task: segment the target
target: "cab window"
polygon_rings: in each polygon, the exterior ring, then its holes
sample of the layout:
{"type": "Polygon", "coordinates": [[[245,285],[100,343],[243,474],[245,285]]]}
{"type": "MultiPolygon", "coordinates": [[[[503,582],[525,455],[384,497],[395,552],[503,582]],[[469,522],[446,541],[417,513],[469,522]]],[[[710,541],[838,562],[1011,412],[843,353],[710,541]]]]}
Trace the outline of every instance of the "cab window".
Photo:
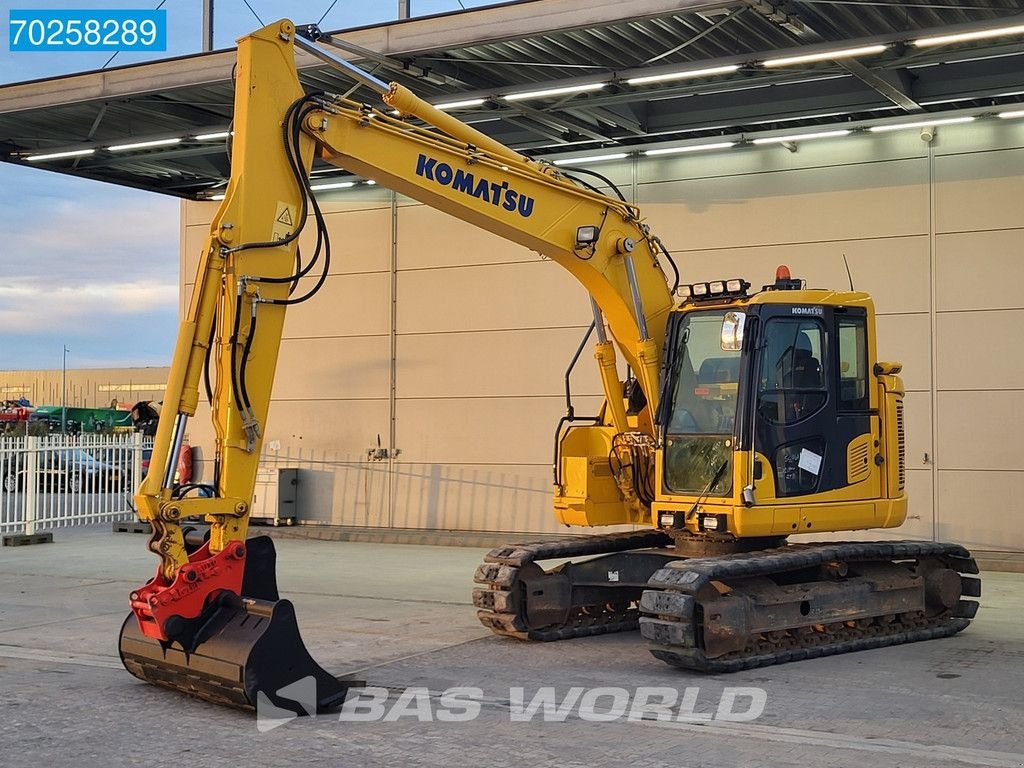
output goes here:
{"type": "Polygon", "coordinates": [[[827,402],[827,387],[823,368],[824,330],[819,321],[803,318],[774,318],[767,323],[759,379],[758,413],[768,422],[779,424],[795,423],[819,411],[827,402]]]}
{"type": "Polygon", "coordinates": [[[728,495],[732,489],[731,461],[733,450],[733,433],[736,417],[741,351],[724,349],[722,337],[726,310],[691,311],[681,321],[671,378],[671,406],[666,425],[664,484],[670,492],[716,496],[728,495]]]}
{"type": "Polygon", "coordinates": [[[839,394],[838,403],[839,409],[845,411],[864,411],[869,409],[868,384],[868,356],[867,349],[866,316],[843,316],[838,319],[839,394]]]}

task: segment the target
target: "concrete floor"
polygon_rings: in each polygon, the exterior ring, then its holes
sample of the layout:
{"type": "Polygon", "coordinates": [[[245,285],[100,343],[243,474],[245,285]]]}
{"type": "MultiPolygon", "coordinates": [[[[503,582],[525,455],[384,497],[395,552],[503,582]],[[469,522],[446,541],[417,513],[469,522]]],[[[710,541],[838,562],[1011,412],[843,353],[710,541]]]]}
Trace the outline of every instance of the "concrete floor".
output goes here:
{"type": "Polygon", "coordinates": [[[649,655],[635,633],[533,646],[490,636],[478,625],[469,601],[470,580],[483,550],[278,539],[281,592],[294,601],[307,646],[324,667],[338,674],[357,672],[373,686],[428,688],[436,705],[440,691],[460,685],[483,689],[485,698],[478,718],[470,722],[423,722],[408,716],[392,722],[342,723],[330,716],[298,720],[261,734],[251,714],[223,709],[139,682],[120,667],[115,643],[130,589],[142,583],[156,566],[142,536],[112,535],[107,527],[59,531],[54,545],[0,549],[0,739],[3,767],[74,764],[82,768],[174,764],[193,766],[247,765],[414,766],[544,766],[568,768],[627,764],[631,768],[691,768],[697,766],[1024,766],[1024,575],[985,573],[983,607],[974,626],[954,638],[708,678],[671,669],[649,655]],[[693,711],[713,711],[726,686],[759,687],[768,695],[764,715],[753,722],[588,722],[573,713],[563,722],[512,722],[509,689],[524,687],[528,700],[540,686],[554,686],[561,698],[574,686],[701,688],[693,711]]]}

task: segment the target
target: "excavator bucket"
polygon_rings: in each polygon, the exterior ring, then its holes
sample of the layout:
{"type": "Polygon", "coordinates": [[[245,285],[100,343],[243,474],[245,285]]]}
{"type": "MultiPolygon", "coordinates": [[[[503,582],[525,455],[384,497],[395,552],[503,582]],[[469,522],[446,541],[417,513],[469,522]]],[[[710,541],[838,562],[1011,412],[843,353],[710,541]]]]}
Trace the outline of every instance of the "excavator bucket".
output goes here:
{"type": "Polygon", "coordinates": [[[128,616],[121,629],[119,647],[122,663],[131,674],[146,682],[177,690],[216,704],[255,710],[274,718],[310,715],[340,707],[350,688],[362,686],[361,682],[333,677],[311,658],[300,636],[292,603],[278,597],[275,570],[276,555],[272,540],[267,535],[248,539],[242,598],[227,594],[210,616],[193,648],[185,649],[178,642],[166,643],[144,636],[133,613],[128,616]]]}

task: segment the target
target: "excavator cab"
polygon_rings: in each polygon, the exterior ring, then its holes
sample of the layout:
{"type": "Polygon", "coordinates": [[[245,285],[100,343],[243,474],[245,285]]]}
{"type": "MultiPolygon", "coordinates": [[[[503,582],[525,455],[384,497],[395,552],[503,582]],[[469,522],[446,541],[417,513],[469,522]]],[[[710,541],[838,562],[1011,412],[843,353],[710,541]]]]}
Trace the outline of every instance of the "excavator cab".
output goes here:
{"type": "Polygon", "coordinates": [[[798,532],[898,526],[907,512],[902,473],[904,447],[898,430],[889,430],[902,416],[902,386],[896,376],[881,377],[868,369],[874,355],[874,311],[870,297],[863,293],[807,289],[782,266],[775,282],[750,295],[748,282],[737,278],[683,287],[684,302],[669,319],[662,386],[664,395],[658,420],[662,436],[663,500],[655,504],[660,523],[676,529],[674,514],[698,504],[706,512],[683,521],[688,532],[740,536],[785,536],[798,532]]]}
{"type": "Polygon", "coordinates": [[[679,286],[680,301],[667,316],[656,410],[651,415],[650,438],[637,436],[644,426],[638,417],[622,431],[610,423],[571,427],[560,433],[555,490],[559,520],[572,525],[646,523],[703,552],[709,539],[727,546],[774,545],[792,534],[897,527],[906,517],[902,384],[897,363],[876,363],[874,303],[866,293],[808,288],[782,265],[774,282],[755,292],[747,280],[735,278],[679,286]],[[622,504],[623,495],[640,503],[622,504]]]}

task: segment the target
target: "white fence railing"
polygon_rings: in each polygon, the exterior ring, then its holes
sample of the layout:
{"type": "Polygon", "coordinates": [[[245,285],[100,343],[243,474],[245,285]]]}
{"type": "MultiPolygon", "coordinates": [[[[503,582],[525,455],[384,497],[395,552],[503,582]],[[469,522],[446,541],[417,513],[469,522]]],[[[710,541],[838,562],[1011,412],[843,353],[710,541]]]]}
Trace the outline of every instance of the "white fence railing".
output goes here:
{"type": "Polygon", "coordinates": [[[130,519],[134,516],[131,499],[143,476],[143,453],[151,439],[144,441],[141,434],[90,435],[35,437],[0,437],[0,533],[23,532],[30,535],[37,531],[73,525],[130,519]]]}

